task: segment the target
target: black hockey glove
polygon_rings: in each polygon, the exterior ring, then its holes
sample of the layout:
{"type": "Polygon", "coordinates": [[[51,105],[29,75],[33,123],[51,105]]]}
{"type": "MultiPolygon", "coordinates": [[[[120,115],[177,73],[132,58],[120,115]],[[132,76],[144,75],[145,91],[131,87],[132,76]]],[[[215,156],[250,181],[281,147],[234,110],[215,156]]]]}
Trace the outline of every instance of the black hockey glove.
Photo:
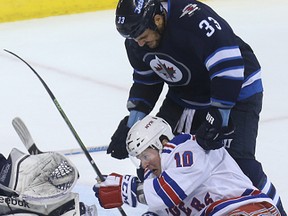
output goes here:
{"type": "Polygon", "coordinates": [[[120,122],[117,129],[114,133],[112,137],[111,136],[111,141],[109,145],[107,150],[107,154],[111,154],[111,156],[117,159],[123,159],[128,158],[128,153],[126,149],[126,139],[128,132],[130,128],[128,126],[127,128],[127,123],[129,116],[125,116],[120,122]]]}
{"type": "Polygon", "coordinates": [[[214,107],[211,107],[208,112],[205,120],[201,125],[197,131],[196,134],[196,138],[197,142],[203,149],[207,150],[211,150],[218,149],[224,146],[225,140],[234,138],[233,137],[234,129],[234,127],[230,118],[228,125],[229,126],[222,127],[222,124],[223,120],[220,112],[218,108],[214,107]]]}
{"type": "Polygon", "coordinates": [[[153,212],[147,211],[149,212],[146,212],[140,216],[159,216],[159,215],[153,212]]]}

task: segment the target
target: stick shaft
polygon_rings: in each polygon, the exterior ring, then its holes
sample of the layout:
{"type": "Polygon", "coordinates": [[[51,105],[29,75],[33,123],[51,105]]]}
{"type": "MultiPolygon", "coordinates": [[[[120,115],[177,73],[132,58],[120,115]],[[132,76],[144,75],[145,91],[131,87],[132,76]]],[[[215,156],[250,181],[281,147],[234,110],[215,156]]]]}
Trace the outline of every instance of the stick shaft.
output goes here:
{"type": "MultiPolygon", "coordinates": [[[[5,49],[3,50],[11,54],[19,59],[24,63],[31,69],[41,82],[48,93],[53,102],[57,109],[60,113],[67,125],[77,141],[79,145],[83,151],[86,157],[89,161],[91,165],[96,173],[99,179],[100,179],[102,183],[105,179],[104,177],[97,166],[94,160],[93,160],[86,147],[83,143],[76,131],[72,125],[70,121],[63,110],[56,98],[48,86],[38,73],[36,72],[32,66],[31,66],[23,59],[16,54],[8,50],[5,49]]],[[[120,207],[118,208],[121,214],[121,215],[126,216],[126,214],[122,208],[120,207]]]]}
{"type": "Polygon", "coordinates": [[[81,148],[85,154],[85,155],[94,169],[97,175],[100,179],[101,181],[105,181],[104,180],[103,176],[89,153],[86,148],[76,131],[72,125],[70,121],[63,110],[61,106],[57,100],[53,93],[45,82],[42,78],[35,70],[32,66],[31,66],[23,59],[16,54],[10,51],[6,50],[5,51],[13,55],[19,59],[23,62],[31,69],[41,82],[48,93],[53,102],[57,109],[60,113],[67,125],[76,139],[81,148]]]}

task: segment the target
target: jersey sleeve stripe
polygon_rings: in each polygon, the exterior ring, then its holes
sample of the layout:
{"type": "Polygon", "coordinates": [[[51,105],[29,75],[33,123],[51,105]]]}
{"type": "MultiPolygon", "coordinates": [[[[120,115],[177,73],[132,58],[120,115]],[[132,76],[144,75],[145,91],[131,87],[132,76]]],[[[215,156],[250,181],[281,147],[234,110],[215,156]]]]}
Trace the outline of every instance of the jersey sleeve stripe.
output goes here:
{"type": "Polygon", "coordinates": [[[145,81],[141,80],[133,79],[134,83],[142,84],[147,85],[154,85],[164,82],[162,81],[145,81]]]}
{"type": "Polygon", "coordinates": [[[245,196],[228,199],[224,200],[220,200],[215,202],[208,207],[201,215],[205,216],[216,215],[220,215],[222,214],[218,214],[222,211],[225,211],[225,209],[231,209],[231,210],[243,205],[250,203],[264,201],[268,200],[267,199],[267,195],[260,193],[261,194],[251,195],[245,196]]]}
{"type": "Polygon", "coordinates": [[[154,188],[157,193],[161,198],[166,205],[168,207],[172,207],[179,204],[182,200],[186,198],[187,196],[185,193],[173,179],[169,177],[169,175],[165,172],[163,172],[161,177],[154,179],[153,186],[154,184],[154,188]]]}
{"type": "Polygon", "coordinates": [[[135,101],[133,102],[137,101],[141,101],[149,106],[152,106],[151,102],[150,104],[149,101],[142,99],[144,98],[139,98],[131,97],[129,99],[128,97],[128,102],[131,101],[135,101]]]}
{"type": "Polygon", "coordinates": [[[141,74],[139,75],[145,76],[149,75],[154,74],[154,71],[152,70],[141,71],[134,69],[134,73],[141,74]]]}
{"type": "Polygon", "coordinates": [[[208,57],[205,62],[205,63],[207,70],[209,70],[217,64],[218,64],[224,61],[228,61],[236,59],[240,59],[242,58],[240,50],[238,46],[234,46],[230,47],[223,47],[217,50],[209,56],[208,57]]]}
{"type": "Polygon", "coordinates": [[[211,80],[216,77],[220,77],[235,80],[243,80],[244,78],[244,66],[236,66],[238,67],[234,67],[226,68],[213,74],[210,78],[211,80]]]}
{"type": "Polygon", "coordinates": [[[253,83],[257,80],[261,79],[261,69],[260,69],[255,72],[251,74],[247,77],[242,85],[242,89],[243,88],[253,83]]]}

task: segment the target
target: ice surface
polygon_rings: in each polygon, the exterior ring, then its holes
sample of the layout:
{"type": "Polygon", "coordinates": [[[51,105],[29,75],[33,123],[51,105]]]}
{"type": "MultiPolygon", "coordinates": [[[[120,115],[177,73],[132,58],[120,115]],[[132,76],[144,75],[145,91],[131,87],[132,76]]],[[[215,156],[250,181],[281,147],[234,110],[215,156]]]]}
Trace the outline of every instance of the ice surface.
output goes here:
{"type": "MultiPolygon", "coordinates": [[[[114,23],[114,10],[88,13],[0,24],[0,96],[1,100],[0,113],[0,122],[1,152],[7,156],[13,146],[26,151],[11,124],[12,119],[17,116],[22,118],[30,130],[40,149],[45,150],[59,150],[75,148],[79,147],[76,141],[40,82],[30,69],[20,61],[2,50],[7,49],[17,54],[23,58],[41,75],[52,91],[76,130],[86,146],[99,146],[108,145],[111,136],[122,118],[128,113],[125,107],[132,78],[132,72],[127,59],[122,39],[115,30],[114,23]]],[[[288,45],[287,41],[288,27],[287,23],[288,15],[287,10],[288,2],[283,0],[276,0],[272,3],[258,0],[251,1],[245,0],[240,1],[234,0],[207,0],[206,2],[222,15],[233,27],[236,33],[251,45],[259,59],[262,66],[262,73],[265,91],[263,108],[260,124],[257,148],[257,158],[263,165],[265,171],[278,190],[284,205],[288,210],[287,159],[288,146],[286,139],[288,116],[287,88],[288,86],[286,66],[288,45]]],[[[98,203],[91,189],[95,181],[96,174],[83,154],[68,157],[78,166],[81,175],[75,191],[80,193],[80,199],[88,204],[98,203]]],[[[103,174],[108,174],[112,172],[135,174],[135,168],[129,159],[120,161],[112,158],[103,152],[92,153],[92,157],[103,174]]],[[[133,209],[127,206],[123,206],[128,215],[141,215],[147,208],[140,204],[139,208],[133,209]]],[[[102,209],[98,206],[99,215],[120,215],[117,209],[109,210],[102,209]]]]}

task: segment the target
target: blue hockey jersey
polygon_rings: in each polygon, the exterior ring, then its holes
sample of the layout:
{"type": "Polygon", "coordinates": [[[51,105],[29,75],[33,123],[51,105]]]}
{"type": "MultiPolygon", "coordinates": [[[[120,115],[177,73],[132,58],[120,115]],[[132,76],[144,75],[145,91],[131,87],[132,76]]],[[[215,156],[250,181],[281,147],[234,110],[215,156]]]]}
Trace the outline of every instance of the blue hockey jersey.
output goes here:
{"type": "Polygon", "coordinates": [[[263,91],[261,79],[261,69],[256,57],[251,47],[235,34],[227,22],[208,6],[200,2],[191,0],[168,0],[167,7],[166,25],[159,45],[156,49],[151,49],[147,46],[140,47],[137,42],[132,39],[126,39],[125,45],[130,63],[134,69],[133,76],[134,83],[131,87],[127,106],[129,110],[133,109],[148,113],[153,109],[161,93],[164,83],[169,85],[167,96],[182,107],[196,109],[205,108],[211,105],[218,107],[227,108],[233,107],[238,100],[242,100],[263,91]]]}

